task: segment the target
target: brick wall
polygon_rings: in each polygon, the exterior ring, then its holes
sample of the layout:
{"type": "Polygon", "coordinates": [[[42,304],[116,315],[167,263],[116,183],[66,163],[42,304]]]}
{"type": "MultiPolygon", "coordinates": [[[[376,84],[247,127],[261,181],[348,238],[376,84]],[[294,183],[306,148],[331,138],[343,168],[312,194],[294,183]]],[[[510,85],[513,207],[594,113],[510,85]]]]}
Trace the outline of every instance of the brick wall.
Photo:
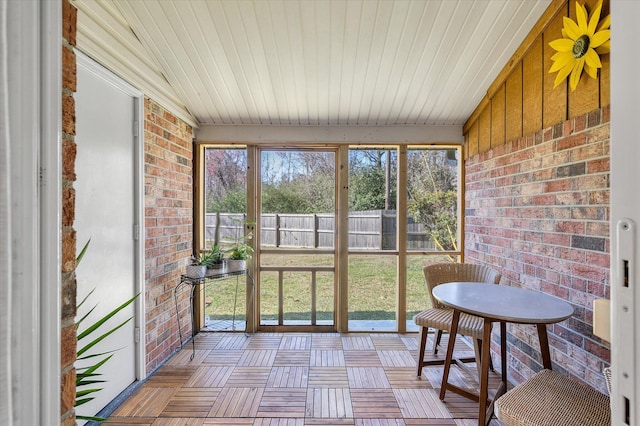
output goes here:
{"type": "Polygon", "coordinates": [[[76,247],[75,232],[73,228],[75,213],[75,192],[73,186],[75,179],[75,167],[76,147],[74,139],[75,133],[75,107],[74,94],[76,90],[76,61],[73,49],[76,41],[76,9],[66,0],[62,0],[62,101],[62,245],[62,253],[61,280],[62,284],[61,307],[61,394],[60,411],[61,415],[60,424],[64,426],[76,425],[74,409],[76,388],[76,373],[74,365],[76,358],[76,329],[74,324],[76,311],[76,284],[74,271],[75,267],[76,247]]]}
{"type": "MultiPolygon", "coordinates": [[[[145,335],[147,372],[151,371],[175,351],[179,344],[179,339],[173,292],[192,252],[192,228],[193,224],[192,205],[192,141],[193,135],[191,127],[148,98],[145,101],[145,131],[144,138],[145,166],[145,236],[146,324],[145,335]]],[[[182,318],[183,334],[189,332],[187,295],[183,291],[178,307],[182,318]]]]}
{"type": "MultiPolygon", "coordinates": [[[[169,356],[177,348],[179,341],[173,298],[173,290],[192,250],[192,128],[149,99],[145,99],[145,133],[144,137],[145,167],[145,218],[146,234],[145,238],[146,320],[145,339],[147,355],[147,371],[151,371],[169,356]]],[[[74,324],[76,312],[76,283],[74,274],[76,250],[75,232],[73,225],[75,214],[75,193],[74,189],[76,146],[74,138],[75,130],[76,59],[73,51],[76,41],[76,29],[77,11],[67,0],[63,0],[62,93],[62,197],[62,258],[61,407],[61,426],[75,425],[75,386],[76,332],[74,324]]],[[[183,333],[188,332],[188,299],[184,293],[180,299],[179,308],[183,319],[183,333]]]]}
{"type": "MultiPolygon", "coordinates": [[[[554,368],[605,392],[605,384],[601,372],[610,359],[609,346],[592,334],[592,301],[596,298],[609,298],[609,110],[607,106],[469,157],[466,163],[465,236],[465,261],[488,264],[503,272],[502,284],[529,288],[557,296],[568,301],[576,312],[572,318],[548,328],[554,368]]],[[[535,327],[510,325],[508,329],[509,372],[515,382],[520,382],[542,368],[535,327]]]]}

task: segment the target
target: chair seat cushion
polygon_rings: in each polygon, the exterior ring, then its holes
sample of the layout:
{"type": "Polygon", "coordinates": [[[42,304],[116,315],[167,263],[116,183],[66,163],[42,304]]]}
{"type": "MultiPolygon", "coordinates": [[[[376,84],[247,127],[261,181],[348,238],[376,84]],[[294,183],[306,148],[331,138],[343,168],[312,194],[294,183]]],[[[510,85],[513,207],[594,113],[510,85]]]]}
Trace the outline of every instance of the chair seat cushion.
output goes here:
{"type": "MultiPolygon", "coordinates": [[[[413,319],[416,325],[434,328],[449,332],[453,315],[453,310],[446,308],[430,308],[415,315],[413,319]]],[[[461,313],[457,330],[458,334],[469,336],[482,340],[484,321],[482,318],[464,313],[461,313]]]]}
{"type": "Polygon", "coordinates": [[[500,397],[495,404],[496,417],[507,426],[517,425],[544,426],[588,426],[611,425],[610,401],[609,397],[593,389],[550,370],[543,370],[500,397]]]}

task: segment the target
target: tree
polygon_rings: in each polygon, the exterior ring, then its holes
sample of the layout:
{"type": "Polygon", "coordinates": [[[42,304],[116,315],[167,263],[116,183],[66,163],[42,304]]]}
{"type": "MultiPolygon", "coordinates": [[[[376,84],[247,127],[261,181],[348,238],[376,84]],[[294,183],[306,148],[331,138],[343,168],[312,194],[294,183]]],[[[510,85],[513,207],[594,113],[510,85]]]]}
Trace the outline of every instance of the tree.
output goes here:
{"type": "Polygon", "coordinates": [[[396,203],[396,183],[397,170],[396,151],[385,149],[366,149],[364,150],[351,150],[349,156],[349,196],[350,210],[359,211],[370,210],[395,209],[396,203]]]}
{"type": "Polygon", "coordinates": [[[335,154],[331,152],[281,151],[265,151],[262,156],[262,168],[261,172],[262,186],[262,211],[272,213],[308,213],[331,212],[335,211],[335,192],[334,188],[335,174],[335,154]]]}
{"type": "Polygon", "coordinates": [[[440,250],[457,250],[457,208],[456,167],[451,155],[445,150],[411,150],[408,156],[408,210],[413,218],[424,225],[429,232],[431,239],[440,250]]]}
{"type": "Polygon", "coordinates": [[[453,250],[457,250],[457,240],[456,236],[457,224],[457,217],[456,213],[457,203],[457,195],[455,191],[436,191],[432,192],[426,192],[415,197],[409,204],[409,211],[412,217],[417,221],[423,224],[429,231],[431,238],[439,249],[444,251],[453,250]]]}
{"type": "Polygon", "coordinates": [[[245,149],[205,149],[205,185],[206,207],[206,212],[217,212],[242,213],[246,211],[246,178],[247,162],[245,149]]]}
{"type": "Polygon", "coordinates": [[[262,213],[307,213],[310,208],[308,204],[308,200],[301,192],[296,190],[296,185],[292,185],[288,183],[282,183],[278,185],[263,185],[262,190],[262,213]]]}
{"type": "MultiPolygon", "coordinates": [[[[264,150],[261,157],[262,209],[263,213],[316,213],[331,212],[335,210],[335,153],[330,151],[323,152],[290,150],[264,150]]],[[[411,148],[407,153],[407,190],[409,214],[417,221],[423,224],[433,242],[442,250],[457,250],[457,172],[455,156],[456,150],[411,148]]],[[[349,208],[353,211],[396,209],[397,150],[385,148],[366,148],[362,149],[351,149],[349,153],[349,208]]],[[[246,149],[206,149],[205,184],[207,212],[246,213],[246,174],[247,166],[246,149]]]]}
{"type": "Polygon", "coordinates": [[[349,190],[350,205],[350,209],[354,211],[381,210],[385,208],[385,177],[384,170],[371,166],[362,167],[350,174],[349,190]]]}

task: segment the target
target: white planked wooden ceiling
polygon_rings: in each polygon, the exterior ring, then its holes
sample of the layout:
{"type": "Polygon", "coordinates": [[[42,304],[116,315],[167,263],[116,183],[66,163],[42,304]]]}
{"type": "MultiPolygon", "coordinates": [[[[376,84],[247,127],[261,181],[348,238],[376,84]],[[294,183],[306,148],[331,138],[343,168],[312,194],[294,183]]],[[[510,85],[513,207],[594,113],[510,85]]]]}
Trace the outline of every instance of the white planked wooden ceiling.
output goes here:
{"type": "Polygon", "coordinates": [[[76,0],[72,3],[79,8],[77,47],[125,78],[161,103],[198,125],[372,126],[425,125],[429,126],[462,125],[485,94],[489,86],[552,0],[153,0],[76,0]]]}

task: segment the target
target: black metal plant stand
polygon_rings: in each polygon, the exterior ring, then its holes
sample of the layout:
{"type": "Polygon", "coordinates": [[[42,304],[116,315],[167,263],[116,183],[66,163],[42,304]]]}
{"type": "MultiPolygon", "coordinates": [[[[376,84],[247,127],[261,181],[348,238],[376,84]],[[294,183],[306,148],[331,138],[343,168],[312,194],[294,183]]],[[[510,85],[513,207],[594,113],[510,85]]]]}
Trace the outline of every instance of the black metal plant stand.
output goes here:
{"type": "MultiPolygon", "coordinates": [[[[184,345],[180,321],[180,317],[178,307],[178,293],[187,285],[190,287],[189,308],[191,312],[192,352],[190,360],[193,360],[195,353],[195,311],[193,307],[193,301],[196,288],[204,284],[209,280],[220,280],[235,276],[246,275],[250,280],[250,302],[246,309],[249,311],[249,307],[253,300],[253,279],[248,269],[238,270],[213,269],[207,271],[206,277],[196,278],[181,274],[180,281],[174,289],[174,300],[180,340],[180,349],[184,345]]],[[[236,300],[234,300],[234,322],[235,320],[235,313],[237,298],[237,284],[236,286],[236,300]]],[[[248,335],[246,327],[247,321],[245,321],[245,335],[248,335]]]]}

